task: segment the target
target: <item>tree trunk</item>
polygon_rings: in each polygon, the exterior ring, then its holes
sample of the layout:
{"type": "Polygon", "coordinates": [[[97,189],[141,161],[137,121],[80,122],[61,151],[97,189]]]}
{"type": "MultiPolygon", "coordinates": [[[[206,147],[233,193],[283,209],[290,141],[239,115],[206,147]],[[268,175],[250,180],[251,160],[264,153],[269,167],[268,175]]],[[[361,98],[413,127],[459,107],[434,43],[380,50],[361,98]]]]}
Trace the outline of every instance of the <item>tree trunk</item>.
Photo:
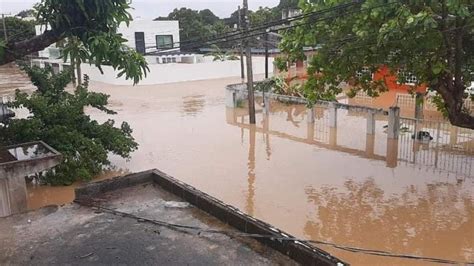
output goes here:
{"type": "Polygon", "coordinates": [[[39,35],[27,40],[16,42],[10,42],[6,44],[4,57],[0,57],[0,65],[7,64],[32,53],[43,50],[52,44],[62,39],[63,30],[57,31],[46,30],[43,34],[39,35]]]}
{"type": "Polygon", "coordinates": [[[463,110],[464,101],[463,96],[465,88],[462,84],[457,86],[450,75],[446,75],[446,77],[440,81],[436,87],[436,91],[440,94],[444,101],[445,107],[448,113],[448,117],[451,124],[456,126],[465,128],[474,129],[474,117],[468,113],[463,110]],[[451,87],[453,90],[448,89],[451,87]]]}
{"type": "Polygon", "coordinates": [[[72,81],[75,88],[77,85],[75,71],[75,67],[76,67],[74,58],[71,58],[71,61],[70,68],[71,66],[70,70],[71,68],[72,81]]]}
{"type": "Polygon", "coordinates": [[[77,80],[78,86],[82,85],[82,76],[81,65],[81,61],[79,60],[77,60],[76,65],[77,76],[77,80]]]}

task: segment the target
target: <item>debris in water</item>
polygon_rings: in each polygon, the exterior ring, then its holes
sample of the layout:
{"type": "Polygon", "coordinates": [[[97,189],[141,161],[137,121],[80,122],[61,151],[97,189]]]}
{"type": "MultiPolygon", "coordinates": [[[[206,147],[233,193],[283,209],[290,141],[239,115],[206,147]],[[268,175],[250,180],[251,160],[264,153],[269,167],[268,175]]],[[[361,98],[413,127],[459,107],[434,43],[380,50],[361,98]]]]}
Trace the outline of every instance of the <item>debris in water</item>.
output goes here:
{"type": "Polygon", "coordinates": [[[81,259],[86,258],[93,255],[95,253],[92,252],[87,254],[86,254],[82,256],[79,256],[77,257],[81,259]]]}
{"type": "Polygon", "coordinates": [[[167,208],[186,208],[190,207],[190,204],[186,202],[169,201],[168,201],[166,202],[165,202],[164,206],[167,208]]]}

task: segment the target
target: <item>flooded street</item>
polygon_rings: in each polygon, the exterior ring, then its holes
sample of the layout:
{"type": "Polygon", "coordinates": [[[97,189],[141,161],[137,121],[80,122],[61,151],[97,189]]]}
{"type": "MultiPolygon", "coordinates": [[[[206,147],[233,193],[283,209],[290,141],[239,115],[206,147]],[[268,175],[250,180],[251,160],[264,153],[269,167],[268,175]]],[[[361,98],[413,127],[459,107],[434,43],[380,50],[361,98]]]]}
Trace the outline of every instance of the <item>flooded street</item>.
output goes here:
{"type": "MultiPolygon", "coordinates": [[[[305,107],[278,103],[272,103],[269,117],[258,112],[256,126],[249,126],[245,109],[229,109],[224,106],[224,88],[227,84],[239,82],[239,79],[222,79],[153,86],[130,87],[91,83],[92,90],[111,94],[111,108],[118,112],[114,118],[118,124],[123,120],[128,121],[134,130],[134,135],[140,146],[129,161],[113,156],[112,161],[117,171],[134,172],[157,168],[218,198],[299,237],[336,243],[340,245],[381,250],[393,253],[441,258],[463,262],[474,261],[474,182],[472,132],[460,132],[452,144],[448,129],[441,128],[436,148],[433,143],[421,145],[412,141],[410,133],[402,134],[394,155],[390,150],[383,127],[388,123],[382,119],[377,121],[375,138],[365,135],[365,117],[342,110],[338,115],[338,130],[334,132],[326,127],[327,113],[324,109],[316,109],[316,123],[307,125],[305,107]]],[[[373,256],[343,251],[323,245],[319,246],[353,265],[398,265],[402,264],[423,265],[429,262],[373,256]]],[[[110,117],[95,111],[89,111],[94,118],[103,121],[110,117]]]]}
{"type": "MultiPolygon", "coordinates": [[[[328,127],[328,111],[324,108],[315,108],[315,123],[308,123],[306,106],[272,102],[269,116],[263,114],[259,103],[256,126],[249,125],[246,108],[228,108],[224,105],[226,84],[238,83],[241,79],[221,79],[150,86],[115,86],[93,82],[90,86],[92,90],[111,94],[110,107],[119,113],[112,117],[94,110],[87,110],[91,116],[100,121],[115,119],[117,124],[127,120],[133,129],[139,148],[128,161],[112,155],[113,169],[97,179],[104,179],[123,174],[157,168],[219,199],[301,238],[334,243],[343,246],[381,250],[396,254],[408,254],[463,262],[474,261],[474,131],[449,127],[444,123],[425,123],[416,125],[411,119],[401,119],[403,129],[397,146],[387,141],[386,117],[377,117],[375,135],[366,135],[366,119],[362,114],[345,110],[338,110],[337,131],[328,127]],[[411,137],[415,126],[428,132],[436,138],[429,143],[415,142],[411,137]]],[[[67,187],[57,187],[28,185],[28,210],[54,204],[59,205],[71,202],[79,182],[67,187]]],[[[345,251],[326,245],[318,246],[353,265],[425,265],[430,263],[426,261],[376,256],[345,251]]],[[[11,95],[12,90],[8,88],[2,96],[11,95]]],[[[25,81],[17,86],[21,88],[28,85],[25,81]]]]}

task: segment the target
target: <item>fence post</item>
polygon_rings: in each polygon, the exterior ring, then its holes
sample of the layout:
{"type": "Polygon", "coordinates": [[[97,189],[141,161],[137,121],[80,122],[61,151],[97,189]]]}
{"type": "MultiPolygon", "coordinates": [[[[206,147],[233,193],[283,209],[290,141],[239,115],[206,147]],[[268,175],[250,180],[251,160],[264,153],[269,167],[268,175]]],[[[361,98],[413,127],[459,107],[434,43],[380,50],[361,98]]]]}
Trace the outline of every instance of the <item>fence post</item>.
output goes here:
{"type": "Polygon", "coordinates": [[[423,119],[424,101],[424,97],[422,93],[417,92],[415,98],[415,119],[423,119]]]}
{"type": "Polygon", "coordinates": [[[400,108],[398,107],[391,107],[389,108],[388,127],[388,132],[387,130],[388,135],[388,139],[398,139],[399,135],[400,125],[400,108]]]}
{"type": "Polygon", "coordinates": [[[263,113],[267,115],[270,113],[270,101],[268,96],[264,93],[263,96],[263,102],[264,106],[263,109],[263,113]]]}
{"type": "Polygon", "coordinates": [[[236,92],[227,88],[226,91],[226,100],[225,98],[226,107],[236,108],[236,92]]]}
{"type": "Polygon", "coordinates": [[[373,110],[369,110],[367,116],[367,134],[370,135],[375,135],[375,112],[373,110]]]}
{"type": "Polygon", "coordinates": [[[314,123],[315,121],[314,107],[309,107],[311,108],[307,108],[307,123],[314,123]]]}
{"type": "Polygon", "coordinates": [[[328,107],[329,115],[329,127],[332,128],[337,128],[337,107],[335,103],[334,102],[330,102],[328,107]]]}

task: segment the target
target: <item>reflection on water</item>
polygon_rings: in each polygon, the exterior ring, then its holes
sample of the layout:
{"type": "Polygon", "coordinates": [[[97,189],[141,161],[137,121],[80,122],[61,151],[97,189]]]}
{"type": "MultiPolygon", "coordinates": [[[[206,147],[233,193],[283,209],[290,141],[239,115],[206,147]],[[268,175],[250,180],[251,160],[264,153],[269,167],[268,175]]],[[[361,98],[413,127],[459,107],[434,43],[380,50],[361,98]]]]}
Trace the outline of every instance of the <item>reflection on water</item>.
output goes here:
{"type": "Polygon", "coordinates": [[[53,154],[42,145],[38,144],[34,144],[34,145],[22,147],[18,147],[10,149],[7,151],[11,154],[19,161],[24,160],[34,159],[36,158],[48,156],[53,154]]]}
{"type": "MultiPolygon", "coordinates": [[[[400,194],[389,195],[377,185],[373,178],[362,181],[347,180],[342,187],[335,188],[330,186],[316,187],[309,186],[305,190],[309,202],[314,205],[314,214],[309,218],[304,227],[305,234],[316,239],[328,239],[334,242],[382,250],[394,250],[400,253],[411,254],[429,254],[442,258],[456,257],[468,261],[472,261],[474,252],[473,242],[474,230],[474,209],[472,197],[460,184],[451,184],[443,182],[436,182],[422,187],[408,186],[400,194]]],[[[363,265],[375,263],[373,258],[360,256],[350,259],[352,263],[363,265]]]]}
{"type": "Polygon", "coordinates": [[[52,155],[55,155],[41,144],[34,144],[32,145],[22,146],[9,149],[0,151],[0,163],[10,162],[11,161],[18,161],[35,159],[52,155]]]}
{"type": "MultiPolygon", "coordinates": [[[[388,142],[384,128],[388,121],[382,117],[377,117],[375,135],[367,135],[365,117],[339,111],[337,130],[328,128],[328,114],[324,108],[315,108],[315,123],[307,123],[305,106],[271,103],[271,113],[265,117],[259,108],[256,126],[249,126],[246,109],[226,109],[224,103],[224,88],[226,84],[239,82],[239,78],[153,86],[129,87],[91,84],[92,89],[112,95],[111,100],[121,104],[116,121],[129,121],[140,146],[129,161],[112,156],[111,161],[118,167],[134,172],[157,168],[218,198],[299,237],[336,242],[340,244],[463,261],[473,261],[474,245],[474,182],[473,173],[458,165],[473,165],[473,150],[459,149],[474,136],[463,131],[452,146],[446,138],[430,141],[428,148],[413,149],[414,142],[409,133],[397,143],[388,142]],[[202,95],[203,104],[198,114],[184,111],[183,100],[192,95],[202,95]],[[416,150],[418,158],[409,157],[416,150]],[[141,108],[144,103],[148,108],[141,108]]],[[[339,251],[323,246],[326,250],[354,265],[417,265],[417,261],[384,258],[339,251]]],[[[110,117],[91,110],[91,117],[104,121],[110,117]]],[[[440,136],[449,136],[449,130],[440,129],[440,136]]]]}
{"type": "MultiPolygon", "coordinates": [[[[399,187],[397,192],[379,185],[374,178],[385,178],[390,176],[368,176],[360,181],[356,172],[346,172],[345,178],[340,185],[329,185],[324,183],[316,185],[307,185],[304,189],[308,203],[313,206],[308,208],[303,231],[305,237],[315,240],[323,240],[350,246],[389,251],[396,253],[443,258],[455,258],[465,262],[474,260],[474,202],[472,196],[474,190],[471,172],[462,172],[465,167],[470,169],[473,162],[471,149],[458,149],[457,155],[461,158],[464,168],[440,169],[439,173],[454,171],[454,173],[469,176],[468,185],[464,184],[464,179],[445,180],[441,179],[421,185],[415,179],[413,184],[399,187]]],[[[271,129],[269,125],[272,115],[281,114],[281,108],[289,109],[286,114],[292,114],[299,106],[286,106],[274,101],[271,115],[262,115],[262,127],[249,125],[239,119],[248,113],[243,109],[227,109],[227,123],[249,130],[248,178],[249,182],[247,205],[253,207],[245,209],[249,214],[253,214],[255,191],[255,180],[261,176],[255,176],[255,142],[256,132],[262,132],[266,146],[271,150],[269,143],[270,136],[291,140],[295,142],[304,143],[376,160],[385,160],[387,168],[395,169],[404,158],[399,155],[400,144],[412,146],[413,157],[421,149],[428,151],[431,143],[413,141],[406,143],[405,137],[401,136],[401,141],[392,139],[386,140],[386,157],[375,156],[374,149],[377,135],[365,134],[365,154],[351,148],[338,146],[338,128],[329,128],[329,139],[325,142],[315,141],[315,124],[320,120],[324,120],[324,116],[319,116],[315,123],[307,123],[306,139],[271,129]]],[[[382,260],[377,257],[350,253],[338,250],[331,250],[332,253],[355,265],[368,265],[379,264],[382,260]]],[[[397,258],[386,258],[383,263],[397,265],[407,262],[397,258]]],[[[438,167],[421,160],[415,160],[408,163],[418,164],[422,167],[438,167]]],[[[333,161],[333,167],[346,167],[345,162],[333,161]]],[[[438,160],[450,160],[456,157],[439,157],[440,150],[436,150],[438,160]]],[[[473,131],[463,138],[471,141],[473,131]]],[[[378,134],[378,138],[387,136],[378,134]]],[[[303,111],[299,116],[305,116],[303,111]]]]}

